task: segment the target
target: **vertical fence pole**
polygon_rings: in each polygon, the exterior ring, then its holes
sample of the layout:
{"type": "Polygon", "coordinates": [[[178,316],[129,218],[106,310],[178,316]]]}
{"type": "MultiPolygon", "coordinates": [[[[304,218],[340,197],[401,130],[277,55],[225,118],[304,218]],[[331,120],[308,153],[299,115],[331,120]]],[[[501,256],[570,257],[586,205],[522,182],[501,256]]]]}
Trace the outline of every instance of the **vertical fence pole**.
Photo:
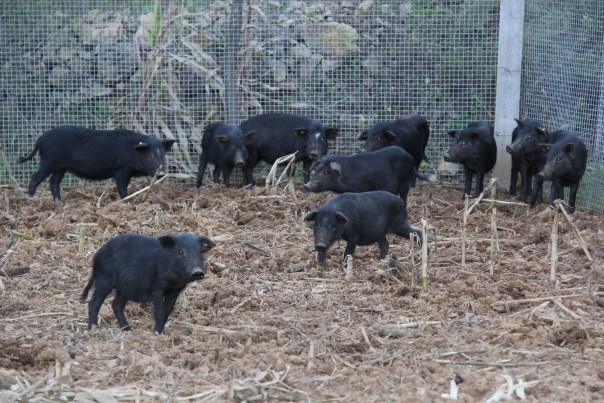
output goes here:
{"type": "Polygon", "coordinates": [[[227,30],[227,40],[225,48],[226,54],[223,67],[225,82],[225,90],[224,97],[225,115],[224,120],[230,124],[241,124],[241,98],[238,86],[238,74],[239,70],[238,55],[242,35],[243,13],[243,6],[244,0],[234,0],[232,2],[227,30]]]}
{"type": "Polygon", "coordinates": [[[510,143],[512,131],[515,127],[514,118],[519,118],[520,102],[520,91],[522,56],[525,0],[501,0],[500,11],[497,75],[496,98],[494,129],[498,152],[497,161],[493,173],[495,177],[499,178],[499,183],[508,183],[510,177],[511,159],[504,149],[510,143]]]}

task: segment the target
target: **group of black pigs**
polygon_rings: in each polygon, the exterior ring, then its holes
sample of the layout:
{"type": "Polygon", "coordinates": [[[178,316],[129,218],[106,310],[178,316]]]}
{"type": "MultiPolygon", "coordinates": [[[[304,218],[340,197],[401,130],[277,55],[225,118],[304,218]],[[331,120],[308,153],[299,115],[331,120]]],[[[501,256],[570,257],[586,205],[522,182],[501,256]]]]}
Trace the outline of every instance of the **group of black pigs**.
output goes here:
{"type": "MultiPolygon", "coordinates": [[[[340,130],[326,127],[318,120],[300,115],[272,113],[254,116],[237,126],[218,122],[207,125],[203,136],[196,185],[200,189],[208,164],[214,165],[213,180],[229,186],[231,173],[235,167],[242,168],[244,185],[255,186],[253,171],[260,161],[272,164],[282,156],[295,153],[295,161],[302,161],[305,189],[314,192],[330,191],[340,194],[316,210],[308,213],[303,220],[314,222],[314,243],[319,263],[325,265],[328,248],[339,239],[347,241],[344,256],[353,254],[357,245],[379,244],[379,260],[386,256],[389,246],[386,235],[395,234],[409,239],[413,233],[421,242],[421,233],[409,223],[407,215],[407,194],[418,178],[426,179],[418,173],[430,136],[429,125],[425,118],[415,115],[373,125],[358,138],[365,143],[356,155],[328,155],[328,140],[334,140],[340,130]]],[[[206,237],[183,233],[156,238],[134,234],[116,236],[103,245],[94,256],[92,274],[82,294],[83,301],[94,284],[94,293],[89,302],[88,330],[96,323],[100,307],[112,290],[116,293],[111,305],[121,329],[131,330],[123,310],[128,301],[151,301],[154,307],[155,331],[160,335],[180,293],[191,282],[205,278],[204,254],[216,245],[206,237]]],[[[176,140],[162,140],[127,130],[95,130],[72,126],[59,126],[38,137],[31,154],[18,160],[22,163],[40,153],[40,166],[29,183],[28,196],[33,197],[39,184],[49,176],[52,196],[57,203],[61,203],[60,184],[66,172],[91,180],[115,178],[120,198],[125,198],[131,177],[158,175],[165,166],[165,156],[176,140]]],[[[574,211],[577,189],[586,167],[587,149],[577,134],[564,130],[548,133],[543,124],[534,119],[520,120],[506,149],[512,156],[510,194],[515,196],[520,172],[519,200],[525,203],[530,194],[530,206],[542,202],[543,180],[551,180],[550,204],[563,196],[563,187],[570,187],[569,212],[574,211]]],[[[477,121],[462,129],[448,132],[454,143],[443,156],[446,161],[463,164],[465,177],[463,197],[470,194],[473,178],[476,174],[475,195],[482,193],[484,177],[496,164],[497,150],[492,126],[487,121],[477,121]]]]}

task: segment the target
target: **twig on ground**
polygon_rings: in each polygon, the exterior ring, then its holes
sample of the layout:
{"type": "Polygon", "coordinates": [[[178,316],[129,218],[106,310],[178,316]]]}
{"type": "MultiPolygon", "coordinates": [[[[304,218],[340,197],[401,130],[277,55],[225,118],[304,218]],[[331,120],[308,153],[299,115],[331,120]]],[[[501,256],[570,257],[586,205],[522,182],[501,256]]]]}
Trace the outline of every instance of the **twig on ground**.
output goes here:
{"type": "Polygon", "coordinates": [[[587,244],[583,237],[564,208],[560,205],[560,200],[556,200],[555,204],[558,210],[560,210],[568,223],[577,237],[590,264],[595,273],[597,273],[600,277],[600,278],[604,279],[604,271],[599,265],[593,258],[589,252],[587,244]]]}
{"type": "MultiPolygon", "coordinates": [[[[137,191],[122,199],[117,200],[113,203],[117,203],[127,201],[150,189],[151,185],[137,191]]],[[[170,176],[170,174],[166,174],[155,182],[153,183],[156,185],[160,183],[168,177],[170,176]]]]}
{"type": "Polygon", "coordinates": [[[259,248],[248,242],[244,242],[243,245],[263,255],[267,257],[271,257],[272,256],[271,253],[268,252],[259,248]]]}

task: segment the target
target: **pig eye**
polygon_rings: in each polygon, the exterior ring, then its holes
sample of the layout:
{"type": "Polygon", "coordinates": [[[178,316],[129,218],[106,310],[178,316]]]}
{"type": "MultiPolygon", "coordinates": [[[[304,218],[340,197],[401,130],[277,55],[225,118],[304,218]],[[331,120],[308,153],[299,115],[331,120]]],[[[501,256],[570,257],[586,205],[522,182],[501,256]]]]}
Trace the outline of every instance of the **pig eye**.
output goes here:
{"type": "Polygon", "coordinates": [[[325,175],[329,175],[329,171],[328,170],[324,170],[326,171],[323,171],[324,176],[325,175]]]}
{"type": "Polygon", "coordinates": [[[556,158],[556,162],[560,162],[562,158],[559,156],[557,157],[556,158]]]}

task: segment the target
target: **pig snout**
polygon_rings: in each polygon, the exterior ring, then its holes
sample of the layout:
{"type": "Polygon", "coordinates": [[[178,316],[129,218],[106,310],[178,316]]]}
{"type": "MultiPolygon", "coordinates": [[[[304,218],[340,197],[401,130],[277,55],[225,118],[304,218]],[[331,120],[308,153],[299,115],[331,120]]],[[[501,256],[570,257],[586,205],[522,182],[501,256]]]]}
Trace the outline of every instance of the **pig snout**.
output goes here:
{"type": "Polygon", "coordinates": [[[310,181],[304,184],[304,189],[309,191],[314,192],[318,191],[319,187],[317,182],[315,181],[310,181]]]}
{"type": "Polygon", "coordinates": [[[444,154],[443,157],[446,163],[447,162],[451,162],[451,156],[449,152],[448,152],[444,154]]]}
{"type": "Polygon", "coordinates": [[[235,156],[235,166],[239,168],[241,168],[244,166],[245,162],[242,154],[241,151],[238,151],[235,156]]]}
{"type": "Polygon", "coordinates": [[[309,153],[309,158],[313,160],[315,160],[319,158],[319,156],[318,152],[314,151],[313,151],[309,153]]]}
{"type": "Polygon", "coordinates": [[[537,178],[541,180],[545,180],[546,178],[546,174],[545,176],[544,172],[540,172],[536,175],[537,177],[537,178]]]}
{"type": "Polygon", "coordinates": [[[202,280],[205,276],[204,272],[203,271],[200,267],[197,267],[193,269],[191,273],[191,277],[193,281],[198,280],[202,280]]]}
{"type": "Polygon", "coordinates": [[[508,145],[507,147],[506,145],[506,152],[510,154],[514,153],[513,152],[512,148],[508,145]]]}
{"type": "Polygon", "coordinates": [[[322,253],[326,252],[327,248],[326,244],[322,242],[318,242],[316,243],[315,244],[315,250],[318,252],[322,253]]]}

